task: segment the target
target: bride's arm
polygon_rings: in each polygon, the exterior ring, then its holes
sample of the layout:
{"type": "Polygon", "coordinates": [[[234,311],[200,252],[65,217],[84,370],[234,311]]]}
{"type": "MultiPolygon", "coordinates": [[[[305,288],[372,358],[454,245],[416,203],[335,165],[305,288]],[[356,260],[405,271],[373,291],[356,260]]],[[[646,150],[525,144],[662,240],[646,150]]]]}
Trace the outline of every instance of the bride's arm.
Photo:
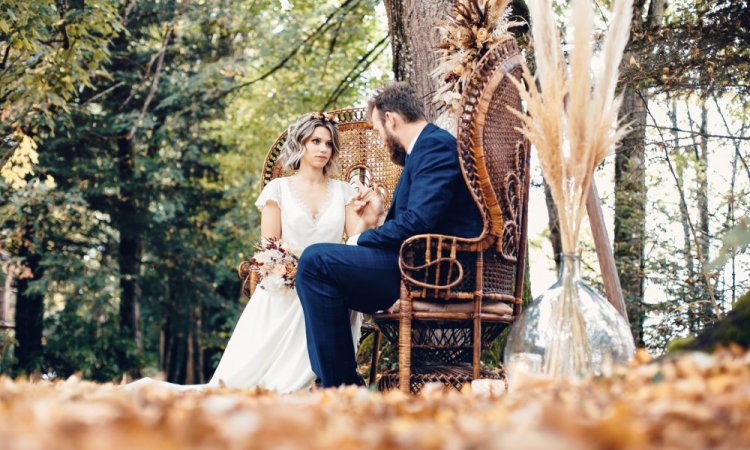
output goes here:
{"type": "MultiPolygon", "coordinates": [[[[383,210],[382,201],[377,202],[369,202],[365,205],[361,207],[360,211],[357,211],[357,205],[353,202],[346,206],[346,216],[345,229],[347,236],[353,236],[374,227],[382,224],[385,214],[383,210]]],[[[372,195],[378,195],[373,193],[372,195]]]]}
{"type": "Polygon", "coordinates": [[[347,236],[353,236],[362,232],[372,227],[372,226],[367,224],[365,221],[357,211],[354,205],[350,203],[350,204],[346,206],[345,212],[346,216],[345,225],[345,231],[347,236]]]}
{"type": "Polygon", "coordinates": [[[263,207],[261,214],[261,236],[265,238],[274,237],[280,239],[281,237],[281,212],[278,204],[274,201],[267,201],[263,207]]]}

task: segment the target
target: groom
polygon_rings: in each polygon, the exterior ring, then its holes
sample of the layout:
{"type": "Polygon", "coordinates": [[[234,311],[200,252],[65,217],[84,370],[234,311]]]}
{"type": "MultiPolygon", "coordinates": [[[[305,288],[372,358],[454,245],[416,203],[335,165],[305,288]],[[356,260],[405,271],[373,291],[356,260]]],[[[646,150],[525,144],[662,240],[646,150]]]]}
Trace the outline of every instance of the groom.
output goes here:
{"type": "Polygon", "coordinates": [[[394,83],[383,88],[368,102],[368,111],[373,126],[390,152],[394,163],[404,166],[388,213],[382,218],[382,199],[371,191],[360,195],[362,215],[381,215],[380,226],[351,237],[346,244],[314,244],[305,249],[299,262],[296,282],[305,317],[308,350],[311,364],[321,386],[326,387],[362,383],[356,371],[356,363],[349,322],[349,309],[371,313],[388,308],[398,299],[400,290],[399,250],[404,240],[416,234],[435,233],[466,237],[479,236],[483,223],[475,202],[466,186],[459,164],[456,140],[450,133],[426,121],[423,102],[406,83],[394,83]]]}

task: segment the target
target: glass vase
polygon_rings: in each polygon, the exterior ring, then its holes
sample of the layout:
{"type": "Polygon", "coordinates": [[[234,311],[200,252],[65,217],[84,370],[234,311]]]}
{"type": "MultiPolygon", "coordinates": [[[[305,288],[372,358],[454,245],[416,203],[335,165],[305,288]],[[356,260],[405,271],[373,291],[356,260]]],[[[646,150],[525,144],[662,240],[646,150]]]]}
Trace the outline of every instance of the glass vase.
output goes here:
{"type": "Polygon", "coordinates": [[[576,381],[591,375],[600,375],[607,372],[613,365],[626,365],[635,352],[633,337],[625,319],[605,298],[582,281],[580,273],[581,259],[576,253],[562,253],[558,281],[532,302],[513,325],[504,352],[504,363],[511,385],[526,375],[576,381]]]}

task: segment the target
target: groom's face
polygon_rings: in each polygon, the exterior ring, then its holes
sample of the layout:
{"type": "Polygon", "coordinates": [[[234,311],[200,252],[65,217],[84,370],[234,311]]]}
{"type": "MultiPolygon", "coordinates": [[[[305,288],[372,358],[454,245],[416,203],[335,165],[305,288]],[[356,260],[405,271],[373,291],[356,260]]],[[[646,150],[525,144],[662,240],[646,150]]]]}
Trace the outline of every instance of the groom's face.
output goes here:
{"type": "Polygon", "coordinates": [[[403,166],[406,154],[406,150],[397,136],[395,130],[395,119],[389,116],[391,113],[386,113],[385,117],[381,116],[378,110],[374,107],[371,116],[373,127],[379,134],[382,142],[383,142],[390,154],[391,160],[398,165],[403,166]]]}

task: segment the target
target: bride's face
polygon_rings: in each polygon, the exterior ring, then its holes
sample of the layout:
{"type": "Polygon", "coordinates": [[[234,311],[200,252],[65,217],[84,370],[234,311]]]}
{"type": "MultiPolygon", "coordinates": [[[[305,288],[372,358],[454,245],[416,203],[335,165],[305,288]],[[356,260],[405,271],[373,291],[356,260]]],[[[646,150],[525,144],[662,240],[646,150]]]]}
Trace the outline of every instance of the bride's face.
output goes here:
{"type": "Polygon", "coordinates": [[[314,169],[323,170],[330,160],[333,152],[333,145],[331,133],[326,127],[316,127],[311,135],[303,144],[305,148],[305,152],[300,162],[301,165],[307,165],[314,169]]]}

